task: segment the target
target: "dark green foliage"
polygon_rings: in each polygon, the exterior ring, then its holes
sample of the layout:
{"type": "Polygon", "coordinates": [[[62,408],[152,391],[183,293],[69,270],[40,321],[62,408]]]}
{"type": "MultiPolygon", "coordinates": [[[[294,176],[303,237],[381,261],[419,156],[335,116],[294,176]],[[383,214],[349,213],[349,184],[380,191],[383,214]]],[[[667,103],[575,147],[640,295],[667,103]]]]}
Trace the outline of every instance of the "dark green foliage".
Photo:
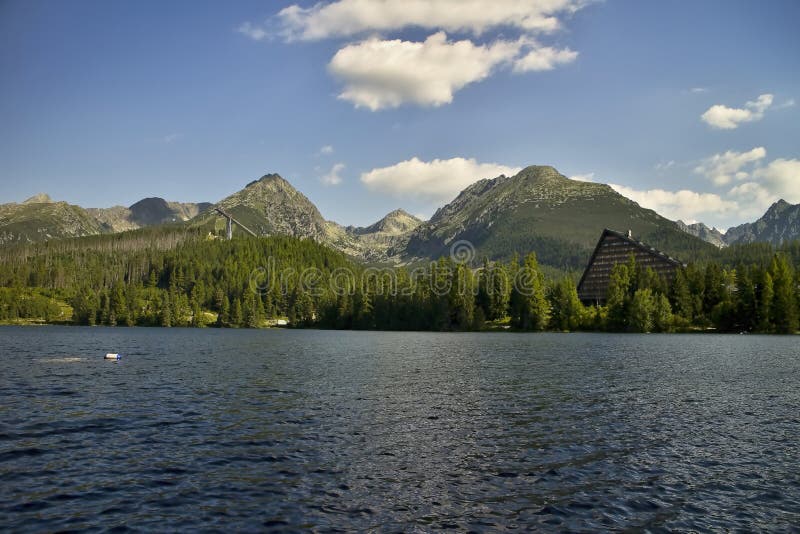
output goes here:
{"type": "Polygon", "coordinates": [[[568,277],[564,277],[561,281],[554,285],[550,291],[549,298],[551,310],[551,319],[550,328],[562,331],[572,331],[577,330],[583,326],[585,314],[585,310],[578,297],[576,286],[574,280],[568,277]]]}
{"type": "Polygon", "coordinates": [[[797,266],[800,262],[800,246],[791,243],[776,249],[753,244],[719,252],[719,261],[703,260],[679,272],[671,284],[631,260],[612,269],[607,306],[586,308],[578,301],[573,277],[560,275],[557,282],[548,281],[534,253],[520,262],[517,256],[507,263],[485,261],[479,270],[446,257],[414,268],[367,268],[313,241],[285,237],[247,238],[222,241],[184,230],[165,228],[0,249],[0,321],[24,320],[67,321],[86,325],[259,327],[272,320],[285,317],[293,327],[458,331],[509,326],[521,330],[588,330],[661,332],[711,328],[720,331],[796,333],[800,319],[797,266]]]}

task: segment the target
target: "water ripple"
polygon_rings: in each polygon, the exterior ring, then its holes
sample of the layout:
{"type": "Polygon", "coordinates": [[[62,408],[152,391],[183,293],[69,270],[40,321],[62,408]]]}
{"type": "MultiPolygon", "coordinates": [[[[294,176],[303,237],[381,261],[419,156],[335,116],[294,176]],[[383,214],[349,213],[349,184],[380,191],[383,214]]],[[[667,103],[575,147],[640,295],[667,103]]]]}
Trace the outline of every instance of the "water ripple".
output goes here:
{"type": "Polygon", "coordinates": [[[488,532],[507,530],[572,531],[629,530],[667,531],[792,530],[800,523],[799,431],[800,363],[795,339],[754,336],[655,336],[454,334],[69,328],[0,328],[0,526],[11,531],[89,530],[410,531],[446,530],[488,532]],[[128,356],[117,363],[101,360],[110,349],[128,356]]]}

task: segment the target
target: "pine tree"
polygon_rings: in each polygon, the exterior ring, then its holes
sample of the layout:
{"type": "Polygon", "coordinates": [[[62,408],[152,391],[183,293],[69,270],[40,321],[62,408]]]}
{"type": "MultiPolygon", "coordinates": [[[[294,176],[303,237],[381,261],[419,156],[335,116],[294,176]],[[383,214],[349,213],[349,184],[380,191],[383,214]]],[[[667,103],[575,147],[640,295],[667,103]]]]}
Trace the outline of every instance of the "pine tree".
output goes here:
{"type": "Polygon", "coordinates": [[[226,294],[222,294],[219,310],[217,322],[217,327],[226,327],[230,326],[230,302],[228,297],[226,294]]]}
{"type": "Polygon", "coordinates": [[[613,331],[624,331],[628,325],[628,319],[630,315],[628,310],[630,302],[629,294],[631,285],[631,274],[628,265],[620,263],[613,266],[610,275],[609,284],[607,292],[607,328],[613,331]]]}
{"type": "Polygon", "coordinates": [[[550,318],[550,306],[545,294],[544,277],[539,268],[535,253],[531,253],[526,256],[524,264],[517,274],[514,291],[517,295],[518,308],[515,320],[517,326],[524,330],[542,331],[546,328],[550,318]]]}
{"type": "Polygon", "coordinates": [[[243,320],[243,311],[241,301],[238,297],[234,301],[233,308],[230,319],[230,326],[234,328],[238,328],[242,326],[243,320]]]}
{"type": "Polygon", "coordinates": [[[786,334],[794,334],[798,329],[798,313],[796,295],[794,285],[795,275],[784,254],[778,254],[773,259],[770,270],[773,281],[774,296],[772,306],[772,322],[777,333],[786,334]]]}
{"type": "Polygon", "coordinates": [[[671,300],[675,313],[687,322],[691,322],[693,318],[693,313],[694,309],[692,296],[684,269],[678,269],[672,284],[670,292],[671,300]]]}
{"type": "Polygon", "coordinates": [[[173,323],[172,311],[171,306],[169,299],[165,295],[162,305],[160,315],[160,320],[161,326],[166,327],[171,327],[173,323]]]}
{"type": "Polygon", "coordinates": [[[755,306],[755,315],[756,329],[760,332],[767,333],[773,331],[773,326],[771,317],[774,294],[772,277],[768,271],[761,269],[757,281],[755,288],[755,297],[756,301],[755,306]]]}

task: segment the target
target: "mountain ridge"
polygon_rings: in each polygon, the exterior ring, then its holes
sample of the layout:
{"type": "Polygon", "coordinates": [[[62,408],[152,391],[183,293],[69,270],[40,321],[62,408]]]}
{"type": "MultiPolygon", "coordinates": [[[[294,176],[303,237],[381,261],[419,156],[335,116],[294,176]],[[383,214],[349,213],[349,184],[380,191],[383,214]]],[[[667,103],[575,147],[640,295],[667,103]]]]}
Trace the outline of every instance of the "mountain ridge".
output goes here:
{"type": "Polygon", "coordinates": [[[549,165],[532,165],[511,176],[479,179],[462,190],[449,202],[438,208],[428,222],[397,208],[367,227],[344,226],[324,218],[312,201],[277,173],[265,174],[215,204],[170,202],[158,197],[146,197],[128,207],[84,208],[53,200],[42,192],[21,203],[0,204],[0,243],[43,240],[124,231],[168,223],[184,223],[193,227],[206,227],[212,234],[223,235],[225,221],[209,208],[219,205],[258,235],[286,235],[315,240],[363,261],[378,263],[411,263],[448,254],[451,244],[464,239],[475,245],[477,255],[503,260],[514,254],[535,250],[544,264],[559,268],[576,269],[582,265],[603,229],[632,230],[636,237],[679,258],[692,257],[710,243],[718,247],[734,242],[765,240],[777,244],[800,236],[800,208],[779,200],[759,220],[730,229],[727,235],[700,223],[686,224],[681,221],[671,221],[619,194],[607,184],[571,180],[549,165]]]}
{"type": "Polygon", "coordinates": [[[512,177],[502,175],[492,179],[479,180],[465,189],[451,202],[439,209],[430,220],[412,232],[406,251],[408,257],[433,257],[448,253],[450,244],[460,240],[469,241],[475,247],[477,255],[495,259],[506,259],[514,253],[524,254],[528,250],[536,251],[541,262],[559,268],[577,269],[586,261],[604,228],[626,231],[631,229],[638,238],[678,257],[685,256],[706,246],[704,242],[683,232],[671,221],[621,195],[605,184],[572,180],[561,174],[553,166],[528,166],[512,177]]]}

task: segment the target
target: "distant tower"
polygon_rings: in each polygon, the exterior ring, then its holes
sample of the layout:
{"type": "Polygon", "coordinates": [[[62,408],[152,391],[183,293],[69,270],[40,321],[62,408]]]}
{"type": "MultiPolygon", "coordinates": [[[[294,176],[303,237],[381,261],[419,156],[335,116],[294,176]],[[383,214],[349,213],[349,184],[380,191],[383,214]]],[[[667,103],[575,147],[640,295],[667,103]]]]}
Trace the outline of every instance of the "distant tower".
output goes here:
{"type": "Polygon", "coordinates": [[[227,238],[228,240],[232,240],[233,225],[233,222],[231,217],[227,217],[226,220],[226,232],[227,238]]]}
{"type": "Polygon", "coordinates": [[[629,239],[632,238],[632,231],[630,228],[627,233],[627,236],[629,239]]]}

